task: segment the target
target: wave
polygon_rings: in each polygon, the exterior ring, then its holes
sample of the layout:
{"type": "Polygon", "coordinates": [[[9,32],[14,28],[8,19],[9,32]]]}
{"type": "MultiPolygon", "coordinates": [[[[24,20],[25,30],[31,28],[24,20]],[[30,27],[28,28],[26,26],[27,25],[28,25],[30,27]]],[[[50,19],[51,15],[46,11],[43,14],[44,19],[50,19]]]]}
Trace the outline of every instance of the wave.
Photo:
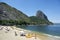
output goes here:
{"type": "Polygon", "coordinates": [[[55,36],[48,34],[44,34],[42,35],[47,35],[47,36],[56,38],[60,38],[60,36],[55,36]]]}
{"type": "MultiPolygon", "coordinates": [[[[54,38],[59,38],[60,40],[60,36],[56,36],[44,33],[31,30],[28,30],[33,32],[34,32],[34,33],[46,35],[46,36],[54,38]]],[[[27,30],[29,29],[24,29],[27,30]]]]}
{"type": "Polygon", "coordinates": [[[32,31],[38,34],[42,34],[47,36],[50,37],[55,38],[59,38],[60,40],[60,36],[56,36],[44,33],[40,32],[32,31]]]}

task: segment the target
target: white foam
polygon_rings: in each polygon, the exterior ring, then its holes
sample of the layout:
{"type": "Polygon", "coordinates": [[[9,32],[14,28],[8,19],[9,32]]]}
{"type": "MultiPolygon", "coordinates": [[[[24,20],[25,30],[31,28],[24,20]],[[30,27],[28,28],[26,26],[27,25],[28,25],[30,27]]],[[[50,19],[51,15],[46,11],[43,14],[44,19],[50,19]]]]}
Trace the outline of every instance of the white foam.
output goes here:
{"type": "Polygon", "coordinates": [[[50,37],[60,38],[60,36],[55,36],[47,34],[43,34],[46,35],[50,37]]]}

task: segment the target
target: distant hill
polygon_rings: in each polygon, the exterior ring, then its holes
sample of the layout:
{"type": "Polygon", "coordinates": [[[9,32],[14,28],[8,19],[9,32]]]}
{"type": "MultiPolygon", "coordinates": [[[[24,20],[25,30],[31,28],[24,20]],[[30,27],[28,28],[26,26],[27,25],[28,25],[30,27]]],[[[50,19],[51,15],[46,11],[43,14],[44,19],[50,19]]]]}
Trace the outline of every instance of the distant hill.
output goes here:
{"type": "Polygon", "coordinates": [[[31,24],[35,24],[35,26],[38,22],[38,24],[50,24],[52,23],[48,21],[47,16],[42,13],[38,13],[42,11],[38,11],[37,16],[35,16],[29,17],[22,12],[13,7],[12,7],[7,4],[3,2],[0,2],[0,24],[5,25],[20,25],[25,24],[23,25],[31,24]],[[44,23],[42,23],[42,22],[43,22],[44,23]]]}

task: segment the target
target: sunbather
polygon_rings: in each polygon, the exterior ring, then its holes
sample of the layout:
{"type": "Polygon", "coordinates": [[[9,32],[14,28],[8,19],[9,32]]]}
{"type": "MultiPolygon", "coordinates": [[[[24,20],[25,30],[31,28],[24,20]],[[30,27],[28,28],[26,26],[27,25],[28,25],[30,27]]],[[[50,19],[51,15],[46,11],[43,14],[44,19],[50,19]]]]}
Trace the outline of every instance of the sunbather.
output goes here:
{"type": "Polygon", "coordinates": [[[25,37],[30,38],[34,36],[30,33],[29,33],[25,35],[27,36],[25,37]]]}
{"type": "Polygon", "coordinates": [[[25,36],[25,32],[24,31],[20,31],[20,36],[25,36]]]}
{"type": "Polygon", "coordinates": [[[0,27],[0,30],[4,29],[2,28],[4,27],[0,27]]]}

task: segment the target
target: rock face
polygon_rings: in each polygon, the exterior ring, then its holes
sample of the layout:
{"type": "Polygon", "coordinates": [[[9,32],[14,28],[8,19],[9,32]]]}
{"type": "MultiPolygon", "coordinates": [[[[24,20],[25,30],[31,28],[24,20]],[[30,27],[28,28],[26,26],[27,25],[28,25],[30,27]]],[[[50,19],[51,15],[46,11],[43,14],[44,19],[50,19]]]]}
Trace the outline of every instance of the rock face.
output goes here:
{"type": "Polygon", "coordinates": [[[39,9],[36,14],[36,18],[37,16],[38,18],[48,20],[47,16],[41,11],[39,9]]]}
{"type": "Polygon", "coordinates": [[[51,24],[53,23],[49,21],[47,17],[42,11],[38,10],[36,14],[36,16],[31,16],[30,19],[31,19],[33,24],[51,24]]]}
{"type": "Polygon", "coordinates": [[[5,25],[9,24],[7,25],[15,24],[13,25],[20,24],[18,25],[22,24],[26,24],[30,22],[30,21],[29,17],[22,12],[13,7],[12,7],[7,4],[3,2],[0,2],[0,24],[5,25]]]}
{"type": "Polygon", "coordinates": [[[20,11],[15,8],[12,7],[5,3],[1,2],[0,5],[0,20],[14,20],[23,19],[21,20],[26,19],[28,19],[28,16],[24,14],[24,13],[20,11]]]}

